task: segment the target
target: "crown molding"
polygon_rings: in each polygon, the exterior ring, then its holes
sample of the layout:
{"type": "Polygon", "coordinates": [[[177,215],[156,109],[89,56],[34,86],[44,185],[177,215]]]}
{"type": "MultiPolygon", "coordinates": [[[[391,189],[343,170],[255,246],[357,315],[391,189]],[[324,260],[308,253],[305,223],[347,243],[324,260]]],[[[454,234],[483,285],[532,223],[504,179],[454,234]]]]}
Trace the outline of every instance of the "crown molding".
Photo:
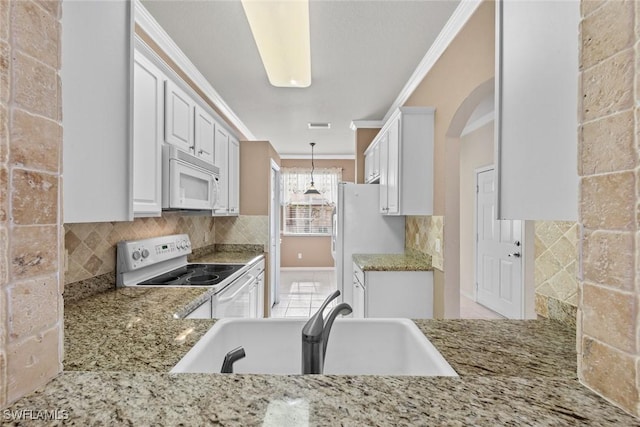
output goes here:
{"type": "Polygon", "coordinates": [[[398,96],[389,109],[382,121],[386,122],[396,110],[404,104],[457,35],[475,12],[483,0],[462,0],[435,40],[398,96]]]}
{"type": "Polygon", "coordinates": [[[380,120],[353,120],[350,125],[350,129],[354,131],[358,129],[367,128],[381,128],[384,124],[384,122],[380,120]]]}
{"type": "Polygon", "coordinates": [[[230,124],[240,131],[242,135],[236,135],[239,139],[248,140],[256,140],[255,136],[225,102],[192,62],[187,57],[155,19],[141,3],[137,0],[135,2],[135,21],[145,33],[154,40],[171,60],[186,73],[189,77],[206,95],[230,124]]]}

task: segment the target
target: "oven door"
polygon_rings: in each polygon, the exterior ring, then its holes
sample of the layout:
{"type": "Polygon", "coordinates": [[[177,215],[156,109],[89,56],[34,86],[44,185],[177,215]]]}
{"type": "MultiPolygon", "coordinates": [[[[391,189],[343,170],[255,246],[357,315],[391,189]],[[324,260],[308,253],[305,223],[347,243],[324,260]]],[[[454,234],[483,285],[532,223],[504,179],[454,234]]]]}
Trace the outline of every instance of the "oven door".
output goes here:
{"type": "Polygon", "coordinates": [[[217,181],[214,174],[204,169],[199,168],[189,163],[176,159],[170,159],[169,164],[169,195],[168,208],[173,209],[213,209],[216,201],[217,193],[217,181]]]}
{"type": "Polygon", "coordinates": [[[242,318],[247,318],[251,317],[251,311],[252,307],[251,300],[251,287],[255,285],[256,277],[251,274],[246,274],[236,280],[231,284],[215,295],[212,299],[212,318],[225,318],[229,317],[242,318]]]}

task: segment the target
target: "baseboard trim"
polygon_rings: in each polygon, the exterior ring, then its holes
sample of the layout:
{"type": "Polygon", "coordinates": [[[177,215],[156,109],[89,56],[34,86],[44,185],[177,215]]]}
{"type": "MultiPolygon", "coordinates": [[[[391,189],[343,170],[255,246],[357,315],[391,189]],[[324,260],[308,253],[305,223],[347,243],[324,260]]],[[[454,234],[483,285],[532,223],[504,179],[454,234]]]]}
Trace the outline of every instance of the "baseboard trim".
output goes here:
{"type": "Polygon", "coordinates": [[[328,271],[335,270],[335,267],[280,267],[280,271],[319,271],[317,270],[324,271],[328,271]]]}

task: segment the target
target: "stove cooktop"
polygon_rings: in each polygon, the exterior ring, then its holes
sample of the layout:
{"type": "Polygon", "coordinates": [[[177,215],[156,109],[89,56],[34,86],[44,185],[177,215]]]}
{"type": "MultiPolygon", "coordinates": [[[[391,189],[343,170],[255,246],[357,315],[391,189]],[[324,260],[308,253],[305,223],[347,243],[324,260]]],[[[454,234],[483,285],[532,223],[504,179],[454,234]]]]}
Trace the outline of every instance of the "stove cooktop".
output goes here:
{"type": "Polygon", "coordinates": [[[138,283],[138,285],[145,286],[213,286],[218,284],[245,266],[244,264],[188,264],[184,266],[154,277],[145,281],[138,283]]]}

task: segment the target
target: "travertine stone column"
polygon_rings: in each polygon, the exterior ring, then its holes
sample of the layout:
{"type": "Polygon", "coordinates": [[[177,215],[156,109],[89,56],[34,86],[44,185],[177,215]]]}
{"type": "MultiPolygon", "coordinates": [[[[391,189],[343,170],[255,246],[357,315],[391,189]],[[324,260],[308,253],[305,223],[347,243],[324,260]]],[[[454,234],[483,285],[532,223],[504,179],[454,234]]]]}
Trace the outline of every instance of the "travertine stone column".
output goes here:
{"type": "Polygon", "coordinates": [[[581,241],[582,259],[577,330],[578,372],[580,380],[586,385],[631,413],[640,414],[638,406],[638,368],[640,361],[640,343],[638,333],[638,299],[640,292],[640,276],[637,269],[639,264],[638,203],[640,199],[638,191],[638,145],[639,119],[637,105],[640,98],[637,88],[639,71],[638,56],[638,14],[640,6],[637,2],[616,0],[603,1],[583,0],[581,4],[582,19],[580,36],[581,60],[581,94],[579,152],[579,172],[581,177],[580,218],[584,235],[581,241]]]}
{"type": "Polygon", "coordinates": [[[16,1],[0,0],[0,408],[5,406],[47,382],[61,371],[63,342],[61,249],[62,245],[61,172],[62,134],[60,64],[61,5],[59,1],[16,1]]]}

